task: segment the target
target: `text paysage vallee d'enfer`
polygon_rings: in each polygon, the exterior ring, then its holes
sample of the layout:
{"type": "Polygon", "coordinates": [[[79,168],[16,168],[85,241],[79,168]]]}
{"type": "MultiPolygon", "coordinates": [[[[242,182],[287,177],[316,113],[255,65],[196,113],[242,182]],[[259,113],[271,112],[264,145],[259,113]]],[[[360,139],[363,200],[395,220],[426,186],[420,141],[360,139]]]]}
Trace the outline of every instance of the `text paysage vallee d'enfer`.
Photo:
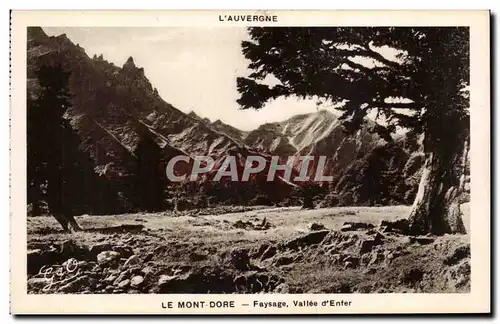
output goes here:
{"type": "Polygon", "coordinates": [[[164,309],[172,309],[176,308],[180,309],[208,308],[234,308],[238,306],[260,308],[276,308],[297,307],[348,307],[352,305],[352,302],[347,300],[340,300],[326,299],[322,301],[304,300],[296,300],[292,301],[292,304],[284,301],[262,301],[254,300],[253,303],[236,305],[235,301],[175,301],[177,302],[167,301],[161,303],[161,307],[164,309]]]}

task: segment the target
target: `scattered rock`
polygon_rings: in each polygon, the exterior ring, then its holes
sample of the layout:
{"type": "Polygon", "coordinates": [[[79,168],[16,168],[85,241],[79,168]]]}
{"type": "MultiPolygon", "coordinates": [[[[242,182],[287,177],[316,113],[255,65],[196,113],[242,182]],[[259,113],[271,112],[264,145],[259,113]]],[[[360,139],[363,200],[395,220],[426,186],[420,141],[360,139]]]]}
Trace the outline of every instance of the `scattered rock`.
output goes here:
{"type": "Polygon", "coordinates": [[[132,277],[130,281],[130,285],[133,287],[138,287],[143,283],[144,279],[142,276],[137,275],[137,276],[132,277]]]}
{"type": "Polygon", "coordinates": [[[400,219],[394,221],[382,220],[379,226],[380,230],[383,232],[393,232],[398,233],[405,234],[409,233],[409,221],[406,219],[400,219]]]}
{"type": "Polygon", "coordinates": [[[450,288],[455,290],[458,289],[464,290],[469,290],[471,281],[470,275],[471,273],[470,260],[466,259],[462,259],[458,264],[453,265],[444,271],[444,279],[447,284],[450,288]]]}
{"type": "Polygon", "coordinates": [[[384,251],[384,258],[387,264],[391,263],[394,258],[394,254],[392,252],[388,251],[384,251]]]}
{"type": "Polygon", "coordinates": [[[154,253],[148,253],[144,259],[143,261],[144,263],[148,262],[152,260],[154,256],[154,253]]]}
{"type": "Polygon", "coordinates": [[[308,230],[311,231],[317,231],[326,229],[326,228],[323,224],[314,222],[309,224],[308,225],[308,230]]]}
{"type": "Polygon", "coordinates": [[[62,243],[61,244],[61,253],[71,254],[75,254],[79,252],[81,249],[74,241],[70,239],[71,240],[67,240],[62,243]]]}
{"type": "Polygon", "coordinates": [[[240,220],[237,220],[233,225],[233,227],[241,229],[247,229],[248,227],[252,227],[253,224],[250,221],[244,222],[240,220]]]}
{"type": "Polygon", "coordinates": [[[367,266],[371,266],[378,263],[382,262],[384,259],[384,255],[376,252],[372,252],[370,255],[370,259],[367,266]]]}
{"type": "Polygon", "coordinates": [[[91,246],[89,250],[92,255],[96,256],[100,253],[106,251],[111,251],[113,247],[111,244],[107,243],[101,243],[91,246]]]}
{"type": "Polygon", "coordinates": [[[27,266],[28,274],[35,274],[39,272],[42,267],[49,264],[53,264],[58,258],[58,251],[43,251],[39,249],[35,250],[28,251],[27,256],[27,266]]]}
{"type": "Polygon", "coordinates": [[[171,280],[175,278],[175,276],[163,275],[161,275],[158,281],[158,286],[163,286],[169,282],[171,280]]]}
{"type": "Polygon", "coordinates": [[[370,238],[366,238],[362,240],[360,244],[359,254],[362,255],[366,253],[371,252],[373,247],[375,244],[375,240],[370,238]]]}
{"type": "Polygon", "coordinates": [[[236,288],[240,289],[244,286],[245,286],[247,282],[247,278],[246,277],[242,275],[243,276],[239,276],[234,279],[233,282],[236,288]]]}
{"type": "Polygon", "coordinates": [[[269,246],[263,253],[260,259],[262,261],[272,257],[277,254],[277,248],[274,246],[269,246]]]}
{"type": "Polygon", "coordinates": [[[285,247],[296,250],[300,247],[309,246],[311,245],[320,243],[326,236],[330,231],[328,230],[322,230],[320,231],[312,232],[307,234],[291,240],[286,243],[285,242],[285,247]]]}
{"type": "Polygon", "coordinates": [[[281,256],[275,259],[274,263],[275,266],[287,265],[293,263],[294,260],[293,259],[291,256],[281,256]]]}
{"type": "Polygon", "coordinates": [[[284,283],[281,283],[275,288],[274,293],[284,294],[288,294],[290,289],[289,288],[288,284],[284,283]]]}
{"type": "Polygon", "coordinates": [[[119,274],[119,275],[112,284],[115,285],[115,286],[120,284],[120,282],[124,281],[130,274],[129,270],[126,270],[119,274]]]}
{"type": "Polygon", "coordinates": [[[366,266],[367,265],[368,265],[370,261],[372,256],[371,253],[364,253],[366,254],[362,254],[360,260],[361,264],[366,266]]]}
{"type": "Polygon", "coordinates": [[[349,255],[343,258],[344,266],[346,268],[357,268],[359,265],[359,258],[349,255]]]}
{"type": "Polygon", "coordinates": [[[199,279],[193,278],[193,275],[190,271],[185,273],[171,276],[167,275],[163,275],[159,277],[158,284],[158,288],[160,293],[178,293],[184,289],[189,290],[194,288],[192,283],[195,279],[199,285],[200,284],[199,279]]]}
{"type": "Polygon", "coordinates": [[[122,288],[121,289],[125,288],[129,286],[131,281],[128,279],[126,279],[122,281],[118,284],[118,288],[122,288]]]}
{"type": "Polygon", "coordinates": [[[234,248],[230,253],[230,262],[236,269],[241,270],[248,270],[250,267],[250,258],[248,254],[248,250],[247,249],[239,248],[234,248]]]}
{"type": "Polygon", "coordinates": [[[51,279],[49,278],[30,278],[27,282],[28,287],[36,289],[43,289],[43,288],[48,286],[51,282],[51,279]]]}
{"type": "Polygon", "coordinates": [[[346,222],[342,225],[341,230],[342,231],[353,231],[361,229],[367,229],[374,228],[374,225],[369,223],[357,222],[346,222]]]}
{"type": "Polygon", "coordinates": [[[465,258],[470,257],[470,245],[462,245],[464,246],[457,247],[451,254],[447,256],[443,262],[444,264],[448,265],[452,265],[456,264],[461,260],[465,258]]]}
{"type": "Polygon", "coordinates": [[[58,292],[63,293],[71,293],[76,292],[80,289],[88,285],[89,278],[87,275],[83,275],[74,279],[66,284],[60,287],[59,286],[58,292]]]}
{"type": "Polygon", "coordinates": [[[385,237],[384,235],[379,232],[376,232],[374,238],[373,236],[374,241],[374,245],[380,245],[384,243],[385,237]]]}
{"type": "Polygon", "coordinates": [[[137,255],[132,255],[126,260],[122,267],[125,269],[129,267],[132,267],[137,265],[141,262],[140,261],[137,255]]]}
{"type": "Polygon", "coordinates": [[[207,259],[207,255],[195,251],[190,253],[189,258],[192,261],[202,261],[207,259]]]}
{"type": "MultiPolygon", "coordinates": [[[[112,250],[119,253],[121,257],[127,258],[133,255],[134,254],[133,249],[129,246],[124,245],[120,245],[119,246],[115,246],[112,250]]],[[[133,239],[132,237],[131,239],[133,239]]]]}
{"type": "Polygon", "coordinates": [[[77,267],[77,269],[92,269],[94,265],[95,264],[90,264],[90,263],[84,260],[80,261],[78,261],[76,265],[77,267]]]}
{"type": "Polygon", "coordinates": [[[251,255],[254,258],[258,258],[262,256],[263,254],[270,246],[269,244],[263,243],[265,244],[261,244],[257,250],[251,255]]]}
{"type": "Polygon", "coordinates": [[[120,254],[120,253],[113,251],[103,251],[97,255],[97,261],[102,267],[102,265],[106,265],[114,263],[119,260],[120,254]]]}
{"type": "Polygon", "coordinates": [[[418,282],[422,280],[423,276],[424,273],[419,269],[406,269],[402,274],[402,281],[407,284],[413,284],[418,282]]]}
{"type": "Polygon", "coordinates": [[[105,281],[103,282],[109,283],[113,283],[118,277],[119,276],[115,274],[111,274],[103,280],[105,281]]]}
{"type": "Polygon", "coordinates": [[[146,276],[147,275],[148,275],[153,272],[153,268],[151,266],[147,266],[145,267],[140,271],[141,273],[142,274],[146,276]]]}
{"type": "Polygon", "coordinates": [[[352,262],[348,261],[346,263],[345,261],[344,268],[346,269],[355,268],[355,267],[352,262]]]}

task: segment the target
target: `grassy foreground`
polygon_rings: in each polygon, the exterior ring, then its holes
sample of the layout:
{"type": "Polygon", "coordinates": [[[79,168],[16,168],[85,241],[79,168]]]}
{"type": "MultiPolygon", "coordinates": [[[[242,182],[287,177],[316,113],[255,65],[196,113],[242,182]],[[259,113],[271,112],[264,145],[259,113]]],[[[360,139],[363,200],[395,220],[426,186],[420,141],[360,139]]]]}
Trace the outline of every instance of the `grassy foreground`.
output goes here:
{"type": "MultiPolygon", "coordinates": [[[[470,244],[468,235],[447,235],[440,237],[409,237],[380,224],[383,220],[392,221],[406,217],[410,208],[406,206],[386,207],[345,207],[305,210],[296,207],[282,208],[258,208],[228,213],[190,212],[180,215],[164,213],[105,216],[81,216],[76,218],[85,231],[71,235],[61,232],[57,223],[52,217],[33,217],[28,219],[28,293],[288,293],[337,293],[442,292],[470,292],[470,244]]],[[[464,222],[469,229],[469,208],[465,208],[464,222]]]]}

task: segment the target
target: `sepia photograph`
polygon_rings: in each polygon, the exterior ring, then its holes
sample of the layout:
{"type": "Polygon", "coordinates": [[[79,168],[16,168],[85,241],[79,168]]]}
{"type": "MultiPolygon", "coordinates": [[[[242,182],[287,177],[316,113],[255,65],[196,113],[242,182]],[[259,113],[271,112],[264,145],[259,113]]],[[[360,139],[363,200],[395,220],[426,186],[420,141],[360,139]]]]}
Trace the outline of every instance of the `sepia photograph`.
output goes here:
{"type": "MultiPolygon", "coordinates": [[[[77,26],[29,24],[25,27],[25,135],[24,222],[26,258],[24,284],[26,295],[162,295],[161,308],[171,308],[165,296],[188,294],[175,308],[230,308],[232,300],[196,302],[188,296],[224,294],[282,296],[293,294],[300,299],[251,299],[242,306],[264,309],[318,306],[317,302],[301,300],[300,296],[331,294],[332,308],[350,308],[352,301],[339,296],[413,294],[470,294],[474,286],[471,233],[473,218],[478,217],[471,206],[473,187],[471,109],[471,27],[466,25],[422,26],[334,25],[288,26],[279,24],[280,13],[212,13],[215,24],[204,26],[77,26]]],[[[489,119],[482,119],[483,127],[489,128],[489,119]]]]}

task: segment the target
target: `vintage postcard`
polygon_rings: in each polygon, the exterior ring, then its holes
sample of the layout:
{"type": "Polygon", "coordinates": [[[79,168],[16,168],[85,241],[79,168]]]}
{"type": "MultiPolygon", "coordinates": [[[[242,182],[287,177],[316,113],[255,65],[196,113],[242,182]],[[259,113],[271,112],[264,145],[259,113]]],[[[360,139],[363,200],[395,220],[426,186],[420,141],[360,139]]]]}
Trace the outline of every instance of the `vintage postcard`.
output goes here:
{"type": "Polygon", "coordinates": [[[490,12],[482,11],[261,11],[11,11],[11,313],[16,314],[313,314],[490,313],[490,12]]]}

